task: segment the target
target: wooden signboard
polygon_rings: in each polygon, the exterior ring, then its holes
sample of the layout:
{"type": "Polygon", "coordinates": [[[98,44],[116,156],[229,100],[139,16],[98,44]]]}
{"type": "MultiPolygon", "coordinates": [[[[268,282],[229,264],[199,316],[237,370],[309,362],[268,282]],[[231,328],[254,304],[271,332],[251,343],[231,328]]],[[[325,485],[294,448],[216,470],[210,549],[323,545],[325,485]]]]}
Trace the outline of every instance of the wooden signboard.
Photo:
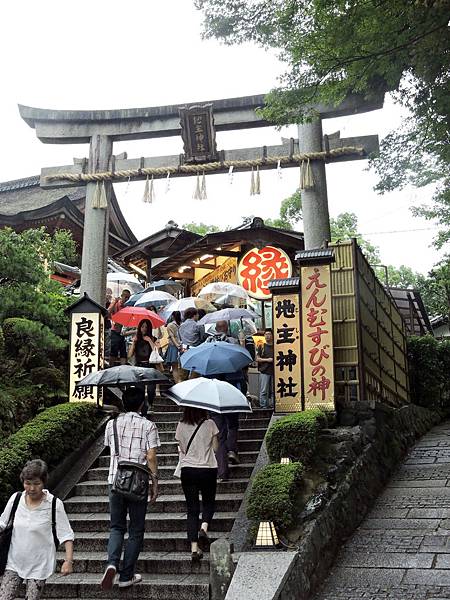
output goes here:
{"type": "Polygon", "coordinates": [[[300,314],[300,300],[299,293],[292,292],[290,293],[276,293],[273,297],[274,367],[274,383],[275,413],[299,412],[302,408],[301,397],[302,393],[301,370],[300,314]]]}
{"type": "Polygon", "coordinates": [[[333,351],[333,325],[331,301],[331,282],[330,265],[316,265],[301,266],[301,303],[302,325],[303,366],[305,409],[317,406],[334,406],[334,374],[333,351]]]}
{"type": "Polygon", "coordinates": [[[77,401],[100,402],[99,390],[96,386],[84,387],[79,387],[78,383],[86,376],[103,368],[104,354],[104,313],[104,309],[86,296],[67,309],[71,313],[70,340],[69,401],[77,401]]]}

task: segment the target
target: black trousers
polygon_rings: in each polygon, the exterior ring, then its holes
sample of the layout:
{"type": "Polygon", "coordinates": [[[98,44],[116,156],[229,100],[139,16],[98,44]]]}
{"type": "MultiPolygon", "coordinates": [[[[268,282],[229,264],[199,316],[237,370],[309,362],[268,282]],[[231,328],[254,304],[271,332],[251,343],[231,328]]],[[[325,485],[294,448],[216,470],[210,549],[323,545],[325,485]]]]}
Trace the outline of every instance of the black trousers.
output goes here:
{"type": "Polygon", "coordinates": [[[189,543],[198,541],[200,506],[199,495],[201,492],[202,502],[202,522],[211,523],[215,510],[215,501],[217,481],[217,468],[206,468],[184,467],[181,470],[181,483],[185,495],[187,506],[187,535],[189,543]]]}

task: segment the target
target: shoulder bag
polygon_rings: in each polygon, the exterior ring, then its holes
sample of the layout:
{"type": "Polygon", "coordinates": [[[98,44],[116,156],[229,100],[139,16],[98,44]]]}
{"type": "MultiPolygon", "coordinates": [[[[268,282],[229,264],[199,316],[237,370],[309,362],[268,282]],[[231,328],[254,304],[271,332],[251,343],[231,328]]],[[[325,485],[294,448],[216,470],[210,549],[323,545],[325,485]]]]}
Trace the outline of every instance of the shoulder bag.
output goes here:
{"type": "Polygon", "coordinates": [[[0,534],[0,575],[3,575],[6,567],[9,552],[11,541],[14,521],[15,515],[21,496],[21,492],[17,492],[15,496],[9,517],[8,522],[4,530],[0,534]]]}
{"type": "Polygon", "coordinates": [[[118,494],[131,501],[143,501],[147,499],[150,478],[152,478],[152,474],[149,468],[145,465],[133,462],[125,461],[119,461],[119,444],[116,420],[114,420],[113,425],[115,452],[118,463],[117,470],[112,487],[112,492],[118,494]]]}
{"type": "MultiPolygon", "coordinates": [[[[191,436],[187,445],[186,451],[184,454],[185,457],[187,455],[193,441],[200,427],[206,419],[204,419],[199,423],[191,436]]],[[[174,477],[179,478],[181,477],[181,457],[178,462],[177,466],[173,474],[174,477]]]]}
{"type": "MultiPolygon", "coordinates": [[[[12,536],[15,516],[22,492],[17,492],[14,499],[6,528],[0,533],[0,576],[3,575],[7,564],[8,557],[12,536]]],[[[59,546],[59,542],[56,531],[56,503],[57,499],[54,495],[52,502],[52,535],[56,550],[59,546]]]]}

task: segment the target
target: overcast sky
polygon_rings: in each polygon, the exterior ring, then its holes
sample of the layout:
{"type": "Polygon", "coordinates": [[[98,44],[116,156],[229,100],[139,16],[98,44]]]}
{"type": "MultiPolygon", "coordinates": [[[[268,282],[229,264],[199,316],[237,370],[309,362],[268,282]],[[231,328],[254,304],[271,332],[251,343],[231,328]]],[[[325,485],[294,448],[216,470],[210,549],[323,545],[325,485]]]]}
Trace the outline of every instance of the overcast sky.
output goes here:
{"type": "MultiPolygon", "coordinates": [[[[274,86],[283,69],[276,56],[253,46],[226,47],[215,42],[201,40],[201,14],[194,10],[192,0],[129,0],[125,3],[114,0],[79,0],[75,3],[62,0],[17,1],[4,4],[0,45],[2,64],[2,93],[0,99],[0,181],[38,174],[43,166],[71,164],[73,157],[88,156],[88,145],[44,145],[36,139],[35,132],[20,119],[16,104],[55,109],[97,109],[139,107],[174,104],[264,93],[274,86]]],[[[226,175],[207,175],[207,201],[192,200],[196,178],[173,179],[168,192],[164,181],[155,182],[156,199],[153,205],[142,204],[143,182],[114,185],[126,220],[139,239],[159,229],[171,218],[180,224],[192,221],[237,226],[245,215],[253,214],[265,218],[278,216],[281,200],[295,192],[299,178],[298,169],[283,169],[281,179],[275,170],[261,173],[261,196],[249,196],[250,177],[248,173],[236,174],[231,183],[226,175]]],[[[433,223],[412,216],[409,207],[430,201],[431,190],[406,190],[379,196],[373,190],[376,180],[374,173],[367,171],[366,160],[327,165],[328,194],[331,217],[348,210],[357,214],[361,233],[380,248],[384,264],[405,265],[426,273],[440,257],[430,245],[437,229],[433,223]]],[[[400,112],[388,99],[383,110],[347,118],[324,120],[324,134],[340,130],[342,136],[373,134],[384,135],[399,123],[400,112]]],[[[290,127],[278,132],[272,128],[217,134],[218,149],[277,144],[281,137],[296,137],[296,127],[290,127]]],[[[128,151],[128,157],[160,155],[182,152],[181,138],[117,143],[113,152],[128,151]]]]}

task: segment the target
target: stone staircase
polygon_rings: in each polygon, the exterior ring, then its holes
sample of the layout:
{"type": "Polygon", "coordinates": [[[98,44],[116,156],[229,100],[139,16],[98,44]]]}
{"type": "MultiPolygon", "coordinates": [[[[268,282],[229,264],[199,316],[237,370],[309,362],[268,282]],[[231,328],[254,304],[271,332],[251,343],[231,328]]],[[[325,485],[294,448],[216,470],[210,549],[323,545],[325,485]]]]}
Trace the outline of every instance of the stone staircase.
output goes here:
{"type": "MultiPolygon", "coordinates": [[[[198,565],[192,565],[190,558],[190,547],[186,537],[186,504],[179,480],[172,477],[178,458],[174,435],[180,413],[174,403],[164,397],[156,397],[153,418],[158,427],[161,443],[158,454],[159,470],[159,497],[155,505],[148,507],[144,544],[136,571],[144,576],[142,583],[120,591],[116,585],[111,592],[102,592],[99,583],[106,564],[106,546],[109,533],[109,521],[107,487],[109,456],[105,452],[87,472],[82,480],[74,488],[71,495],[65,502],[66,509],[76,536],[75,547],[74,573],[66,577],[61,576],[58,572],[48,580],[44,596],[51,598],[146,598],[154,600],[205,600],[209,598],[209,558],[207,553],[198,565]]],[[[216,511],[209,536],[212,541],[229,534],[238,511],[270,419],[271,411],[258,409],[251,414],[242,416],[240,421],[239,444],[240,465],[232,467],[230,481],[218,483],[216,502],[216,511]]],[[[58,553],[58,567],[64,554],[58,553]]]]}

